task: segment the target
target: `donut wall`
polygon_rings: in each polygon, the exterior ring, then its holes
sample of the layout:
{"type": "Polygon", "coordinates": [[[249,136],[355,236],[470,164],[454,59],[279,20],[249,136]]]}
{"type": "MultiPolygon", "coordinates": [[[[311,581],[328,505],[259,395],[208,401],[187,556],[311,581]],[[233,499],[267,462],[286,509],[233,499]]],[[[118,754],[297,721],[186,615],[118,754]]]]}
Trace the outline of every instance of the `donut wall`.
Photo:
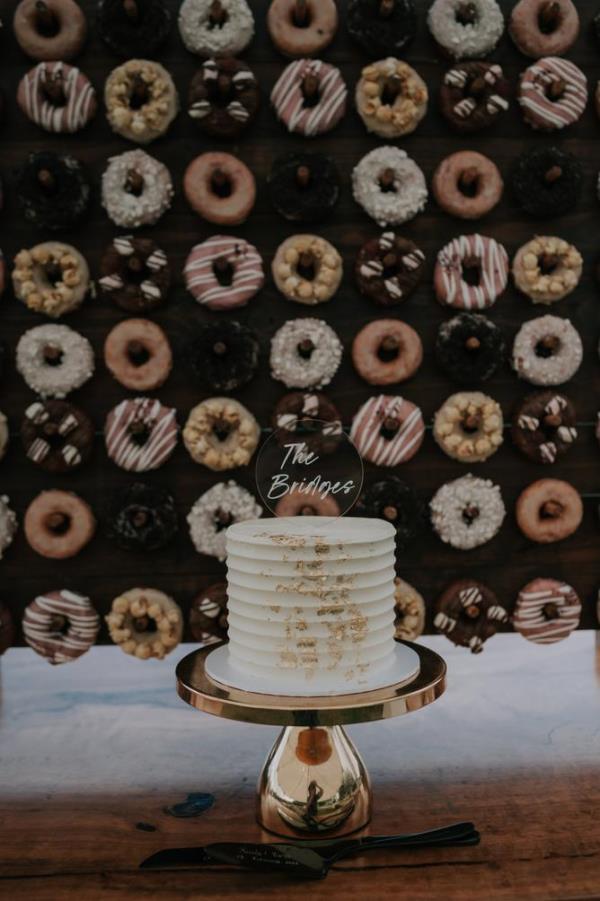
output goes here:
{"type": "MultiPolygon", "coordinates": [[[[77,595],[88,596],[101,619],[98,643],[122,642],[124,615],[136,617],[140,636],[154,617],[143,656],[166,653],[182,638],[193,640],[188,618],[194,599],[225,575],[219,552],[230,479],[251,494],[235,494],[239,516],[255,514],[254,454],[257,442],[271,431],[275,407],[293,390],[313,390],[305,360],[321,361],[321,415],[341,420],[365,454],[365,487],[360,514],[386,516],[398,526],[398,571],[426,600],[425,631],[448,631],[458,579],[485,585],[485,609],[497,611],[495,627],[531,633],[528,611],[537,584],[512,618],[519,592],[535,579],[556,579],[544,617],[559,618],[564,597],[569,608],[554,637],[563,637],[574,624],[595,629],[599,539],[600,453],[595,433],[600,391],[597,237],[600,215],[597,193],[599,120],[593,100],[600,69],[593,4],[578,4],[582,30],[564,60],[539,63],[520,52],[484,0],[459,4],[458,19],[486,18],[486,33],[472,38],[497,48],[476,58],[492,65],[465,73],[443,54],[427,27],[428,2],[417,2],[416,35],[402,51],[375,54],[364,49],[376,39],[373,1],[360,42],[350,37],[345,0],[339,1],[339,30],[315,65],[302,69],[303,115],[286,100],[298,72],[274,45],[265,26],[269,0],[254,0],[255,35],[236,63],[205,68],[198,82],[202,58],[185,48],[177,24],[179,2],[164,3],[173,16],[168,36],[153,56],[172,78],[180,105],[176,116],[169,84],[156,69],[110,74],[140,50],[117,56],[111,48],[124,33],[95,17],[97,3],[83,1],[88,37],[70,62],[86,77],[52,64],[39,71],[14,38],[11,2],[2,7],[2,247],[6,272],[0,311],[3,354],[0,406],[11,436],[0,467],[1,487],[19,526],[2,558],[2,598],[15,624],[14,643],[24,644],[22,622],[27,606],[33,647],[50,655],[34,624],[52,613],[57,591],[68,615],[78,616],[77,595]],[[223,137],[208,136],[202,122],[211,111],[211,77],[224,92],[241,83],[242,100],[219,125],[223,137]],[[155,120],[138,125],[149,78],[164,92],[155,120]],[[89,199],[79,171],[29,154],[69,154],[85,167],[91,186],[89,199]],[[384,113],[408,89],[414,102],[407,120],[384,113]],[[63,394],[74,410],[40,402],[39,392],[63,394]],[[389,55],[408,63],[367,69],[355,96],[362,69],[389,55]],[[182,433],[191,410],[207,399],[225,396],[234,402],[202,406],[182,433]],[[215,167],[202,155],[215,150],[238,158],[215,167]],[[226,212],[225,224],[210,224],[205,203],[226,212]],[[234,237],[257,248],[237,262],[234,237]],[[458,130],[474,114],[482,128],[471,133],[458,130]],[[128,517],[117,512],[138,505],[153,511],[128,517]],[[256,103],[247,66],[259,81],[260,108],[256,103]],[[464,312],[483,314],[483,320],[450,321],[464,312]],[[226,421],[238,422],[242,403],[243,429],[232,435],[226,421]],[[201,436],[217,420],[208,452],[201,436]],[[289,154],[319,153],[310,164],[289,154]],[[284,218],[288,216],[316,215],[311,223],[284,218]],[[464,211],[485,213],[477,219],[458,218],[464,211]],[[49,240],[76,248],[38,247],[49,240]],[[279,119],[269,100],[275,84],[279,119]],[[190,258],[192,248],[220,236],[190,258]],[[154,438],[139,437],[151,421],[154,438]],[[78,499],[41,492],[74,492],[78,499]],[[193,536],[186,519],[194,507],[193,536]]],[[[543,6],[543,34],[554,32],[565,1],[543,6]]],[[[439,43],[451,39],[443,3],[432,19],[439,43]]],[[[139,15],[140,0],[113,1],[113,15],[139,15]]],[[[383,18],[404,15],[405,0],[382,0],[383,18]]],[[[463,624],[454,637],[480,651],[463,624]]],[[[82,630],[94,635],[95,618],[85,609],[82,630]]],[[[2,510],[3,539],[12,532],[11,517],[2,510]]],[[[189,47],[196,38],[188,21],[184,36],[189,47]]],[[[514,4],[499,3],[506,18],[514,4]]]]}

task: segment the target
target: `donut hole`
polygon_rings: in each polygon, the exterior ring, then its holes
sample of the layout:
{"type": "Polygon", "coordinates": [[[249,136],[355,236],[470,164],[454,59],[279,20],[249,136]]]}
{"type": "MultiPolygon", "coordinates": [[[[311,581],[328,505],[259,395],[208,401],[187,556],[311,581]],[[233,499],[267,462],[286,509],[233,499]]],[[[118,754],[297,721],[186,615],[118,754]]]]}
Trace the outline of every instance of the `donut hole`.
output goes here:
{"type": "Polygon", "coordinates": [[[558,352],[561,346],[560,339],[555,335],[546,335],[537,342],[534,349],[536,356],[545,359],[555,356],[558,352]]]}
{"type": "Polygon", "coordinates": [[[545,97],[552,102],[559,102],[565,93],[567,86],[566,82],[560,78],[554,78],[545,87],[545,97]]]}
{"type": "Polygon", "coordinates": [[[554,33],[561,26],[563,17],[561,4],[555,0],[547,0],[547,2],[542,3],[538,11],[537,20],[537,25],[541,33],[547,35],[554,33]]]}
{"type": "Polygon", "coordinates": [[[302,82],[301,89],[303,100],[303,105],[308,108],[316,106],[319,102],[320,98],[320,83],[318,77],[310,72],[305,77],[302,82]]]}
{"type": "Polygon", "coordinates": [[[236,424],[227,421],[222,418],[218,418],[213,422],[212,429],[213,434],[217,439],[218,441],[223,442],[227,440],[232,432],[236,429],[236,424]]]}
{"type": "Polygon", "coordinates": [[[220,169],[216,169],[212,175],[210,182],[210,188],[213,194],[221,198],[226,198],[232,195],[233,187],[231,179],[227,173],[220,169]]]}
{"type": "Polygon", "coordinates": [[[477,412],[467,411],[460,421],[460,426],[463,432],[469,435],[476,433],[481,427],[481,420],[480,416],[477,412]]]}
{"type": "Polygon", "coordinates": [[[49,366],[56,367],[61,365],[63,360],[63,352],[61,348],[56,345],[49,344],[44,347],[42,351],[42,355],[44,363],[49,366]]]}
{"type": "Polygon", "coordinates": [[[134,631],[138,633],[152,633],[157,631],[157,625],[155,619],[147,615],[140,615],[142,616],[132,617],[131,625],[134,631]]]}
{"type": "Polygon", "coordinates": [[[130,438],[133,443],[139,446],[145,445],[149,439],[151,430],[149,424],[141,420],[135,420],[128,425],[128,433],[130,438]]]}
{"type": "Polygon", "coordinates": [[[53,614],[50,618],[48,626],[50,632],[55,635],[65,636],[69,630],[69,621],[66,616],[58,614],[53,614]]]}
{"type": "Polygon", "coordinates": [[[393,440],[395,437],[401,425],[401,421],[395,417],[391,416],[386,416],[381,424],[380,431],[380,436],[386,440],[393,440]]]}
{"type": "Polygon", "coordinates": [[[58,108],[66,106],[67,100],[62,72],[59,70],[54,73],[47,72],[45,77],[41,82],[40,88],[44,99],[53,106],[58,108]]]}
{"type": "Polygon", "coordinates": [[[144,189],[144,178],[141,173],[134,169],[130,169],[127,173],[124,185],[124,190],[134,196],[141,196],[144,189]]]}
{"type": "Polygon", "coordinates": [[[229,286],[232,284],[235,270],[232,264],[224,257],[220,257],[214,261],[212,266],[213,274],[221,286],[229,286]]]}
{"type": "Polygon", "coordinates": [[[309,361],[315,349],[315,345],[310,338],[307,338],[298,343],[297,348],[297,352],[300,357],[309,361]]]}
{"type": "Polygon", "coordinates": [[[392,335],[387,335],[381,341],[377,349],[377,357],[382,363],[391,362],[399,357],[401,348],[400,342],[396,336],[392,335]]]}
{"type": "Polygon", "coordinates": [[[58,183],[57,176],[48,168],[45,166],[35,172],[35,184],[44,194],[51,195],[57,192],[59,186],[58,183]]]}
{"type": "Polygon", "coordinates": [[[139,110],[149,102],[150,98],[150,92],[149,85],[139,73],[136,73],[131,80],[128,102],[132,110],[139,110]]]}
{"type": "Polygon", "coordinates": [[[213,521],[216,532],[218,533],[229,527],[234,521],[233,515],[228,511],[219,508],[213,512],[213,521]]]}
{"type": "Polygon", "coordinates": [[[540,271],[543,275],[547,275],[551,274],[556,270],[560,263],[559,257],[556,255],[548,253],[543,253],[538,258],[538,264],[540,271]]]}
{"type": "Polygon", "coordinates": [[[461,273],[462,280],[469,286],[479,286],[481,279],[481,266],[479,260],[472,258],[467,258],[462,262],[461,273]]]}
{"type": "Polygon", "coordinates": [[[395,174],[394,170],[390,168],[386,168],[380,173],[378,181],[380,189],[383,193],[396,193],[395,174]]]}
{"type": "Polygon", "coordinates": [[[473,525],[475,521],[479,518],[480,514],[479,508],[474,504],[468,504],[462,511],[461,517],[468,527],[469,526],[473,525]]]}
{"type": "Polygon", "coordinates": [[[457,186],[462,195],[469,198],[475,198],[479,192],[480,182],[480,178],[479,171],[474,167],[470,167],[461,172],[457,182],[457,186]]]}
{"type": "Polygon", "coordinates": [[[312,11],[307,0],[297,0],[291,10],[290,19],[292,26],[299,28],[307,28],[311,25],[312,19],[312,11]]]}
{"type": "Polygon", "coordinates": [[[46,3],[42,0],[38,0],[35,7],[35,14],[33,18],[33,24],[36,32],[41,36],[45,38],[52,38],[57,36],[61,29],[61,24],[59,19],[46,3]]]}
{"type": "Polygon", "coordinates": [[[46,516],[44,523],[45,529],[54,536],[59,537],[66,535],[70,530],[72,521],[70,515],[63,511],[54,511],[46,516]]]}
{"type": "Polygon", "coordinates": [[[314,256],[311,252],[307,251],[300,254],[297,264],[297,271],[299,276],[306,281],[312,281],[315,279],[317,270],[317,262],[314,256]]]}
{"type": "Polygon", "coordinates": [[[126,266],[127,280],[130,284],[137,285],[141,284],[147,277],[147,268],[143,259],[136,254],[132,254],[127,260],[126,266]]]}
{"type": "Polygon", "coordinates": [[[138,340],[133,339],[127,344],[126,351],[126,355],[130,363],[135,367],[140,367],[148,363],[151,357],[151,355],[145,344],[138,340]]]}
{"type": "Polygon", "coordinates": [[[146,507],[133,505],[127,512],[127,518],[131,526],[135,529],[142,529],[150,525],[152,518],[150,510],[146,507]]]}
{"type": "Polygon", "coordinates": [[[59,263],[54,258],[50,258],[43,266],[43,272],[50,286],[56,287],[62,281],[63,273],[59,263]]]}
{"type": "Polygon", "coordinates": [[[475,25],[479,20],[476,4],[472,2],[461,2],[456,6],[454,14],[455,21],[462,26],[475,25]]]}
{"type": "Polygon", "coordinates": [[[554,499],[549,499],[540,506],[538,513],[538,518],[544,521],[560,519],[564,512],[564,507],[560,502],[554,499]]]}
{"type": "Polygon", "coordinates": [[[219,29],[224,27],[229,18],[228,12],[223,6],[220,0],[213,0],[209,9],[209,14],[207,24],[209,30],[219,29]]]}
{"type": "Polygon", "coordinates": [[[390,77],[383,82],[381,93],[381,103],[385,106],[392,106],[396,100],[403,92],[403,82],[401,78],[397,77],[390,77]]]}

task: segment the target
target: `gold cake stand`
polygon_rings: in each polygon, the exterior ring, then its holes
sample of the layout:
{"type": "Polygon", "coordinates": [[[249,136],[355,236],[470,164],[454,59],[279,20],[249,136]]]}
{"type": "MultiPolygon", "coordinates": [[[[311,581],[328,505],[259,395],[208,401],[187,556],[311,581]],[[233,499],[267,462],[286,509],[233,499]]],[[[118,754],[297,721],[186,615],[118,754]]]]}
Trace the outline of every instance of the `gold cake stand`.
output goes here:
{"type": "Polygon", "coordinates": [[[206,673],[205,662],[208,655],[221,645],[214,645],[191,653],[181,660],[176,669],[177,690],[180,697],[194,708],[217,716],[249,723],[283,726],[282,730],[268,756],[258,781],[256,817],[262,827],[276,835],[312,838],[324,833],[328,836],[349,834],[367,825],[371,819],[372,793],[369,775],[355,747],[343,729],[344,725],[381,720],[414,712],[433,702],[445,691],[446,664],[441,657],[426,647],[405,641],[420,657],[420,673],[410,681],[362,693],[315,697],[294,697],[248,692],[214,682],[206,673]]]}

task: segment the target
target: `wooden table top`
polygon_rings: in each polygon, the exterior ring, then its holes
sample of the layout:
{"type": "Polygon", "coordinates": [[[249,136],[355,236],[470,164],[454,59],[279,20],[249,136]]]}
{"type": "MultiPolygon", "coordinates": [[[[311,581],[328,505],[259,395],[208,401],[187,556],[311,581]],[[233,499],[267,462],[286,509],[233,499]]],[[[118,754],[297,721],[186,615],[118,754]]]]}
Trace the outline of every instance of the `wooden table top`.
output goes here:
{"type": "Polygon", "coordinates": [[[132,660],[114,648],[95,648],[75,664],[50,670],[45,662],[18,648],[2,657],[0,723],[0,897],[16,901],[48,901],[213,898],[302,899],[309,890],[312,899],[461,899],[588,899],[600,897],[600,650],[593,632],[581,631],[560,643],[543,649],[512,635],[497,636],[477,659],[438,637],[424,640],[448,660],[448,692],[428,708],[395,720],[352,727],[350,733],[371,772],[376,807],[370,833],[420,830],[472,818],[483,834],[480,847],[416,852],[378,852],[340,864],[323,883],[295,884],[277,875],[251,874],[220,866],[195,872],[138,872],[137,863],[160,848],[202,844],[212,840],[270,840],[252,820],[255,778],[278,730],[222,720],[195,711],[178,700],[174,687],[174,664],[192,647],[183,645],[165,661],[151,665],[132,660]],[[211,792],[216,804],[199,817],[179,820],[165,813],[163,808],[184,799],[188,792],[211,792]]]}

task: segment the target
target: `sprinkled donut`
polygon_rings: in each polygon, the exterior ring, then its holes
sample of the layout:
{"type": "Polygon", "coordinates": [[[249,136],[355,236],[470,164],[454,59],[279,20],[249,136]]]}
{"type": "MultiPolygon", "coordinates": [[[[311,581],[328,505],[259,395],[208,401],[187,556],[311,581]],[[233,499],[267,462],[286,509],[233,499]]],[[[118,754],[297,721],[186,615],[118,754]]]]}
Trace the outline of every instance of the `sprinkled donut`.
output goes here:
{"type": "Polygon", "coordinates": [[[546,57],[535,62],[521,75],[518,98],[526,122],[536,129],[544,131],[560,130],[577,122],[585,110],[588,98],[587,79],[583,72],[575,65],[569,61],[558,57],[546,57]]]}
{"type": "Polygon", "coordinates": [[[192,602],[189,615],[189,626],[194,640],[200,642],[201,646],[206,646],[226,640],[228,635],[228,595],[226,582],[217,582],[203,589],[192,602]]]}
{"type": "Polygon", "coordinates": [[[495,594],[485,584],[469,579],[461,579],[448,586],[437,601],[433,625],[456,645],[469,648],[472,653],[480,653],[483,649],[484,643],[496,633],[498,624],[508,622],[509,616],[505,608],[500,605],[495,594]]]}
{"type": "Polygon", "coordinates": [[[108,166],[102,176],[102,204],[111,220],[119,227],[132,228],[155,224],[170,207],[173,195],[173,187],[170,174],[166,166],[140,149],[136,149],[110,158],[108,166]]]}
{"type": "Polygon", "coordinates": [[[248,383],[255,375],[259,365],[260,346],[256,333],[234,320],[227,319],[204,324],[198,332],[190,340],[185,350],[185,360],[191,377],[203,387],[219,393],[234,391],[248,383]]]}
{"type": "Polygon", "coordinates": [[[563,540],[573,534],[580,526],[583,516],[583,505],[580,495],[572,485],[562,480],[546,478],[537,481],[526,487],[517,499],[515,513],[517,524],[524,535],[531,540],[537,543],[547,544],[563,540]]]}
{"type": "Polygon", "coordinates": [[[552,218],[567,213],[577,205],[582,192],[584,172],[580,161],[568,151],[555,147],[537,147],[522,154],[518,157],[512,172],[512,190],[518,205],[529,215],[542,219],[552,218]]]}
{"type": "Polygon", "coordinates": [[[113,131],[129,140],[144,144],[150,143],[165,133],[178,112],[179,104],[177,92],[171,76],[163,66],[156,62],[144,59],[131,59],[112,70],[105,83],[104,98],[108,121],[113,131]]]}
{"type": "Polygon", "coordinates": [[[91,455],[94,436],[94,426],[88,416],[81,410],[73,405],[60,400],[36,401],[28,406],[25,412],[21,427],[21,438],[27,458],[46,472],[54,473],[67,473],[83,464],[91,455]]]}
{"type": "Polygon", "coordinates": [[[314,56],[330,44],[338,28],[338,14],[335,0],[271,0],[267,16],[267,26],[271,39],[279,51],[287,57],[309,57],[314,56]]]}
{"type": "Polygon", "coordinates": [[[217,235],[193,247],[187,258],[184,269],[184,276],[187,289],[197,302],[213,310],[226,310],[244,306],[260,291],[264,284],[264,273],[261,255],[253,245],[239,238],[229,236],[217,235]]]}
{"type": "Polygon", "coordinates": [[[52,232],[70,229],[83,218],[88,209],[91,192],[91,185],[88,172],[81,162],[72,156],[44,150],[30,153],[16,172],[16,195],[25,220],[37,228],[52,232]]]}
{"type": "Polygon", "coordinates": [[[447,244],[438,254],[434,274],[434,284],[437,298],[441,304],[459,309],[472,310],[484,309],[493,305],[508,285],[509,261],[505,248],[494,239],[477,234],[457,237],[447,244]],[[466,281],[467,271],[475,275],[472,280],[466,281]]]}
{"type": "Polygon", "coordinates": [[[62,62],[41,62],[27,73],[20,81],[17,91],[17,101],[21,109],[30,120],[48,132],[65,133],[74,133],[85,127],[95,114],[97,107],[96,93],[88,78],[77,68],[62,62]]]}
{"type": "Polygon", "coordinates": [[[514,414],[512,424],[512,438],[518,449],[527,457],[537,463],[552,464],[573,446],[577,438],[576,424],[577,420],[575,406],[564,394],[550,390],[535,392],[526,396],[519,404],[514,414]]]}
{"type": "Polygon", "coordinates": [[[425,260],[424,252],[408,239],[387,230],[378,237],[368,240],[361,248],[357,256],[355,267],[355,274],[359,290],[370,299],[383,306],[393,306],[402,302],[413,293],[423,276],[425,260]]]}
{"type": "Polygon", "coordinates": [[[331,157],[321,154],[302,151],[282,154],[275,159],[267,179],[267,183],[271,202],[279,214],[288,220],[300,222],[322,222],[331,212],[339,199],[341,187],[340,174],[335,162],[331,157]]]}
{"type": "Polygon", "coordinates": [[[472,151],[458,151],[443,159],[434,172],[432,180],[432,192],[439,206],[446,212],[459,218],[471,220],[483,217],[498,204],[502,196],[504,185],[499,169],[493,161],[482,154],[472,151]]]}
{"type": "Polygon", "coordinates": [[[424,531],[426,523],[424,506],[413,486],[394,476],[390,476],[369,485],[359,499],[353,511],[356,515],[371,518],[383,519],[393,525],[396,532],[396,545],[399,550],[405,550],[424,531]]]}
{"type": "Polygon", "coordinates": [[[334,246],[323,238],[310,234],[300,234],[289,237],[280,244],[272,262],[272,274],[277,288],[289,300],[309,305],[314,305],[330,300],[336,292],[341,282],[343,271],[342,258],[334,246]]]}
{"type": "Polygon", "coordinates": [[[66,326],[53,324],[39,326],[29,330],[22,335],[18,343],[16,353],[16,367],[30,388],[43,397],[52,397],[63,398],[72,391],[80,387],[92,377],[94,370],[94,354],[88,339],[66,326]]]}
{"type": "Polygon", "coordinates": [[[523,587],[519,593],[512,619],[514,628],[525,638],[536,643],[550,644],[567,638],[579,623],[582,608],[580,599],[574,589],[569,584],[548,578],[536,578],[523,587]]]}
{"type": "Polygon", "coordinates": [[[506,512],[499,486],[487,479],[476,478],[471,473],[460,478],[442,485],[435,494],[430,502],[431,520],[433,528],[443,542],[459,550],[469,550],[480,546],[491,540],[499,531],[505,518],[506,512]]]}
{"type": "Polygon", "coordinates": [[[409,583],[398,577],[395,581],[394,599],[395,603],[395,640],[400,641],[414,641],[424,632],[426,613],[425,602],[421,594],[409,583]]]}
{"type": "Polygon", "coordinates": [[[100,626],[100,618],[88,597],[64,588],[37,596],[25,609],[22,623],[23,635],[27,643],[35,652],[54,665],[72,662],[86,652],[95,642],[100,626]]]}
{"type": "Polygon", "coordinates": [[[421,365],[423,354],[422,342],[417,332],[407,324],[396,319],[384,319],[370,322],[359,331],[354,339],[352,347],[352,359],[357,372],[371,385],[389,385],[399,383],[412,377],[421,365]]]}
{"type": "Polygon", "coordinates": [[[393,146],[383,146],[374,149],[365,155],[355,167],[352,173],[353,196],[358,204],[382,227],[400,225],[414,218],[426,205],[428,194],[424,174],[414,161],[408,157],[405,151],[393,146]]]}
{"type": "Polygon", "coordinates": [[[170,344],[166,334],[156,323],[146,319],[128,319],[119,323],[109,332],[104,345],[104,358],[107,368],[118,382],[125,387],[135,391],[152,391],[162,386],[170,374],[173,362],[170,344]]]}
{"type": "Polygon", "coordinates": [[[411,459],[418,452],[424,437],[424,424],[421,410],[408,400],[397,396],[380,395],[371,398],[362,405],[353,418],[350,438],[363,458],[379,466],[395,466],[411,459]]]}
{"type": "Polygon", "coordinates": [[[71,0],[21,0],[16,7],[13,22],[14,34],[22,50],[31,58],[44,61],[72,59],[79,53],[85,41],[87,33],[86,19],[78,3],[71,0]]]}
{"type": "Polygon", "coordinates": [[[192,209],[209,222],[222,226],[238,225],[245,221],[253,208],[256,198],[256,185],[254,176],[249,168],[240,160],[231,154],[216,152],[207,152],[195,158],[188,166],[184,175],[183,186],[185,195],[192,209]]]}
{"type": "Polygon", "coordinates": [[[510,86],[499,65],[478,61],[459,63],[445,73],[439,92],[439,103],[442,114],[452,127],[459,133],[473,133],[490,126],[496,122],[509,107],[510,86]]]}
{"type": "Polygon", "coordinates": [[[538,236],[519,248],[513,261],[512,272],[516,287],[535,303],[550,304],[562,299],[571,293],[577,286],[582,275],[583,258],[574,246],[557,237],[538,236]]]}
{"type": "Polygon", "coordinates": [[[271,102],[278,118],[290,132],[312,137],[333,130],[346,112],[347,88],[339,69],[320,60],[302,59],[287,65],[271,92],[271,102]]]}
{"type": "Polygon", "coordinates": [[[139,482],[133,482],[124,489],[118,489],[111,500],[107,516],[107,537],[117,545],[126,550],[149,552],[160,549],[170,543],[177,533],[179,528],[175,499],[170,493],[157,486],[139,482]]]}
{"type": "Polygon", "coordinates": [[[134,588],[120,595],[113,600],[110,613],[105,617],[111,640],[126,653],[141,659],[162,659],[180,643],[183,632],[183,617],[180,609],[174,600],[160,590],[149,588],[134,588]]]}
{"type": "Polygon", "coordinates": [[[129,313],[139,313],[156,308],[163,303],[167,296],[171,281],[171,274],[166,253],[149,238],[139,238],[127,235],[115,238],[103,254],[100,264],[101,276],[97,283],[103,295],[107,296],[119,307],[129,313]]]}
{"type": "Polygon", "coordinates": [[[244,0],[184,0],[179,12],[178,23],[180,34],[186,49],[191,52],[204,57],[236,55],[242,52],[250,42],[254,34],[254,20],[249,4],[244,0]]]}
{"type": "Polygon", "coordinates": [[[123,401],[108,413],[105,425],[105,442],[108,455],[117,466],[129,471],[142,472],[157,469],[165,463],[173,452],[177,443],[178,431],[175,409],[164,406],[157,400],[149,398],[136,398],[123,401]]]}
{"type": "Polygon", "coordinates": [[[489,319],[481,314],[462,313],[449,320],[442,322],[438,331],[435,349],[437,363],[447,376],[459,383],[470,385],[474,382],[484,381],[490,378],[504,362],[505,346],[503,334],[499,327],[489,319]]]}
{"type": "Polygon", "coordinates": [[[324,321],[311,318],[288,320],[276,333],[271,340],[270,364],[272,377],[283,382],[288,388],[322,388],[331,381],[338,369],[342,358],[342,345],[336,333],[324,321]]]}
{"type": "Polygon", "coordinates": [[[516,335],[513,346],[513,366],[520,377],[535,385],[545,386],[562,384],[570,379],[577,371],[583,358],[583,349],[580,335],[569,320],[549,315],[527,321],[516,335]]]}
{"type": "Polygon", "coordinates": [[[577,10],[572,0],[519,0],[511,11],[508,28],[510,36],[518,48],[524,55],[535,58],[551,55],[562,56],[575,42],[579,33],[580,24],[577,10]]]}
{"type": "Polygon", "coordinates": [[[70,245],[52,241],[36,245],[30,249],[21,251],[16,255],[12,278],[15,296],[24,302],[29,309],[56,318],[74,310],[82,304],[90,286],[90,276],[87,262],[78,250],[70,245]]]}
{"type": "Polygon", "coordinates": [[[42,557],[59,560],[71,558],[79,553],[93,538],[96,528],[96,520],[89,505],[84,500],[74,493],[58,490],[47,490],[40,493],[29,505],[26,511],[23,523],[25,536],[31,548],[42,557]]]}
{"type": "Polygon", "coordinates": [[[428,11],[427,22],[432,35],[439,47],[448,55],[457,59],[475,59],[488,55],[496,46],[504,31],[504,19],[498,3],[493,0],[435,0],[428,11]]]}
{"type": "Polygon", "coordinates": [[[188,94],[188,114],[202,132],[212,137],[223,139],[237,139],[255,119],[260,105],[260,94],[256,77],[246,64],[233,58],[219,58],[206,60],[192,79],[188,94]]]}
{"type": "Polygon", "coordinates": [[[428,93],[426,84],[414,69],[405,62],[391,57],[367,65],[361,72],[361,77],[356,86],[355,99],[357,110],[368,131],[382,137],[392,139],[412,133],[427,113],[428,93]]]}
{"type": "Polygon", "coordinates": [[[260,436],[260,428],[256,419],[240,402],[231,398],[215,397],[203,401],[191,410],[182,433],[184,445],[195,462],[205,466],[214,471],[220,471],[248,465],[257,447],[260,436]]]}
{"type": "Polygon", "coordinates": [[[386,55],[400,55],[414,38],[417,28],[417,18],[414,0],[349,0],[345,12],[346,22],[349,34],[372,59],[386,55]]]}
{"type": "Polygon", "coordinates": [[[162,0],[99,0],[97,8],[97,23],[99,34],[113,53],[122,58],[145,56],[153,56],[167,39],[171,26],[171,13],[162,0]]]}
{"type": "Polygon", "coordinates": [[[18,523],[16,513],[9,507],[10,499],[5,495],[0,495],[0,559],[2,559],[7,548],[11,545],[18,527],[18,523]]]}
{"type": "Polygon", "coordinates": [[[226,529],[236,522],[259,518],[263,510],[257,503],[253,495],[232,480],[215,485],[198,498],[187,517],[191,539],[198,553],[216,557],[220,560],[224,560],[226,555],[226,529]]]}
{"type": "Polygon", "coordinates": [[[440,448],[450,457],[464,463],[482,462],[495,453],[503,442],[503,415],[499,404],[492,398],[480,392],[470,392],[466,391],[451,395],[437,411],[434,418],[433,435],[440,448]]]}

